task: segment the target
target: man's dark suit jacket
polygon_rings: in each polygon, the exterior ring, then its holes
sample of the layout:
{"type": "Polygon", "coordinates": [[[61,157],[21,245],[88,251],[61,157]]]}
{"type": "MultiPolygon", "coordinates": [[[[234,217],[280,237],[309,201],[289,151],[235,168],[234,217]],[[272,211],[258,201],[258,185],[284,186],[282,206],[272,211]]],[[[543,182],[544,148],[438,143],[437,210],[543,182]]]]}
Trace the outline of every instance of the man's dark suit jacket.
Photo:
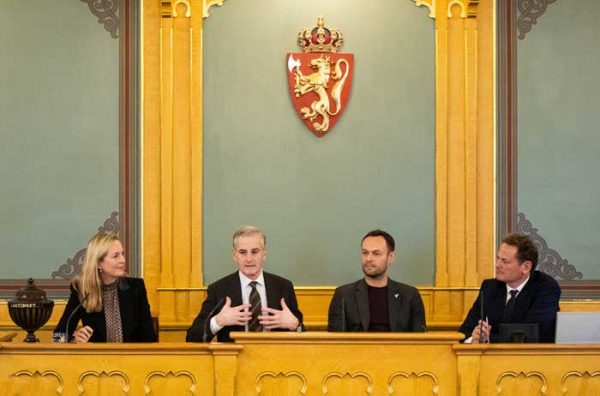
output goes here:
{"type": "MultiPolygon", "coordinates": [[[[556,317],[559,310],[559,302],[561,291],[557,282],[547,274],[537,271],[532,271],[529,280],[516,298],[514,314],[510,323],[536,323],[540,324],[539,333],[539,342],[554,342],[555,336],[556,317]]],[[[473,329],[476,327],[481,315],[480,310],[481,292],[483,292],[484,317],[488,316],[488,321],[492,328],[489,342],[498,342],[499,326],[502,319],[507,296],[506,283],[493,279],[483,280],[480,290],[480,294],[474,303],[460,329],[466,338],[471,337],[473,329]]]]}
{"type": "MultiPolygon", "coordinates": [[[[121,277],[117,286],[123,338],[123,342],[157,342],[157,337],[154,331],[145,285],[143,279],[121,277]]],[[[104,311],[89,313],[85,311],[84,307],[80,307],[69,322],[69,340],[81,319],[84,326],[89,326],[94,330],[89,342],[106,342],[106,321],[104,311]]],[[[53,332],[64,333],[69,315],[73,312],[80,303],[77,291],[71,284],[71,294],[61,319],[53,332]]]]}
{"type": "MultiPolygon", "coordinates": [[[[207,297],[203,304],[200,312],[193,322],[191,327],[187,331],[186,342],[208,342],[214,337],[207,322],[214,316],[219,313],[225,302],[225,297],[230,297],[231,301],[231,306],[237,306],[243,303],[239,273],[235,272],[209,285],[207,291],[207,297]]],[[[279,310],[283,309],[280,301],[283,297],[290,310],[299,321],[302,327],[303,316],[298,307],[293,285],[289,280],[263,271],[268,304],[268,307],[279,310]]],[[[233,342],[230,336],[230,332],[235,331],[245,331],[245,326],[226,326],[217,332],[217,340],[221,342],[233,342]]]]}
{"type": "MultiPolygon", "coordinates": [[[[368,288],[366,280],[362,279],[353,283],[341,286],[336,289],[329,308],[328,321],[328,331],[366,332],[369,328],[370,318],[369,309],[368,288]]],[[[426,330],[424,307],[421,297],[417,289],[411,286],[388,279],[388,304],[390,329],[394,332],[421,332],[426,330]]]]}

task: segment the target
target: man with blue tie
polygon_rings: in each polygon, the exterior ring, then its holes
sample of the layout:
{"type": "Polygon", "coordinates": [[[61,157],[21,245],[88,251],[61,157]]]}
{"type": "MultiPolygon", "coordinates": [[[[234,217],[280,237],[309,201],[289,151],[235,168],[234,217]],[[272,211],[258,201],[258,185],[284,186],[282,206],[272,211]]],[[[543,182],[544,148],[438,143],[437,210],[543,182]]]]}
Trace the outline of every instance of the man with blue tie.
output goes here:
{"type": "Polygon", "coordinates": [[[260,229],[250,226],[243,226],[235,232],[233,238],[233,258],[239,270],[207,286],[207,295],[200,312],[187,332],[186,342],[208,342],[216,335],[219,342],[232,342],[230,331],[298,330],[302,328],[302,314],[298,308],[293,285],[289,280],[263,271],[263,263],[266,258],[266,237],[260,229]]]}
{"type": "Polygon", "coordinates": [[[474,303],[460,329],[465,336],[465,343],[496,342],[498,338],[500,323],[539,323],[539,342],[554,342],[556,321],[561,291],[559,285],[551,276],[535,270],[538,259],[538,251],[534,243],[526,236],[515,234],[510,234],[504,238],[498,250],[495,266],[495,278],[484,280],[480,289],[480,294],[474,303]],[[481,318],[482,309],[481,304],[483,294],[483,318],[481,318]]]}

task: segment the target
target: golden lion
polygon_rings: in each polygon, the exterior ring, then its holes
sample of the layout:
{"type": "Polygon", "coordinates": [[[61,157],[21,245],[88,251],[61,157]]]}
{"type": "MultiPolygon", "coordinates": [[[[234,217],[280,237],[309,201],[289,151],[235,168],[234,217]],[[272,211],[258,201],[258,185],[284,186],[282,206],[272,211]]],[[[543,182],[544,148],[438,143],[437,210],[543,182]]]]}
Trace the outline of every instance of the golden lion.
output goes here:
{"type": "Polygon", "coordinates": [[[297,66],[294,73],[295,77],[294,95],[298,97],[309,92],[314,92],[318,95],[319,99],[315,101],[308,107],[304,107],[300,110],[303,119],[308,119],[313,122],[318,115],[322,117],[322,123],[314,122],[313,126],[318,134],[323,134],[329,130],[329,118],[339,113],[342,106],[340,97],[349,71],[349,63],[344,59],[339,59],[335,64],[335,68],[333,74],[331,72],[332,63],[329,56],[323,56],[310,60],[310,66],[315,72],[304,76],[297,66]],[[336,111],[330,111],[330,101],[327,90],[330,79],[337,80],[331,91],[331,95],[335,104],[336,111]],[[345,71],[343,74],[340,66],[343,62],[345,65],[345,71]]]}

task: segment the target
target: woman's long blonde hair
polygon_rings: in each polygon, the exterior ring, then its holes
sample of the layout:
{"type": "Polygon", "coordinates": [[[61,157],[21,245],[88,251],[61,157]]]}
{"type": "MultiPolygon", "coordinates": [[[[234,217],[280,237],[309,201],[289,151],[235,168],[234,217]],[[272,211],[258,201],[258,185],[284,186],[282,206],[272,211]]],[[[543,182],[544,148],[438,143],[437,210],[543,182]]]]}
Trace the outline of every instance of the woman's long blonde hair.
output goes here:
{"type": "Polygon", "coordinates": [[[99,273],[99,264],[107,254],[113,242],[118,240],[118,236],[114,233],[100,232],[89,240],[82,267],[78,276],[74,279],[73,283],[78,291],[80,301],[84,300],[85,296],[88,296],[83,305],[87,312],[99,312],[103,310],[102,295],[102,280],[99,273]]]}

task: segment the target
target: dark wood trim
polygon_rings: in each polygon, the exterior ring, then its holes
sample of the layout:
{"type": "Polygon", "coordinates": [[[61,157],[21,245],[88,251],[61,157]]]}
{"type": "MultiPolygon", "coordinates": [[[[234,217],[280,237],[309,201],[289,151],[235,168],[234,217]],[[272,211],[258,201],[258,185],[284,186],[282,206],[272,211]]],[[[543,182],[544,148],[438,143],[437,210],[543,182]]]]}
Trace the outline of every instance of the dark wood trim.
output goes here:
{"type": "MultiPolygon", "coordinates": [[[[128,271],[136,275],[137,267],[137,245],[136,241],[137,221],[136,215],[137,199],[136,193],[137,173],[137,116],[136,112],[137,94],[137,78],[138,74],[137,61],[137,2],[133,0],[120,0],[119,5],[119,139],[119,210],[120,228],[119,233],[127,254],[128,271]]],[[[49,295],[58,296],[68,296],[69,280],[43,279],[35,278],[36,285],[47,291],[49,295]]],[[[12,298],[17,290],[25,286],[27,280],[0,279],[0,298],[12,298]]]]}
{"type": "Polygon", "coordinates": [[[561,299],[600,299],[600,280],[581,280],[577,281],[573,280],[574,281],[559,281],[560,286],[562,292],[561,299]]]}
{"type": "Polygon", "coordinates": [[[137,249],[135,228],[136,222],[135,210],[136,206],[136,151],[136,134],[137,128],[136,109],[137,69],[136,44],[137,38],[136,25],[136,2],[132,0],[121,0],[119,5],[120,25],[119,47],[120,93],[119,117],[120,133],[119,141],[120,151],[120,173],[119,178],[120,200],[120,238],[126,251],[128,272],[131,272],[131,267],[137,268],[136,264],[137,258],[137,249]]]}
{"type": "MultiPolygon", "coordinates": [[[[501,236],[511,232],[518,232],[517,182],[518,166],[517,160],[518,140],[518,130],[517,126],[518,114],[517,92],[518,88],[517,73],[517,51],[518,29],[517,22],[518,0],[508,0],[497,3],[500,16],[498,38],[500,43],[498,55],[499,81],[498,87],[499,99],[499,113],[498,117],[499,135],[499,161],[498,168],[501,173],[497,176],[500,181],[499,206],[498,220],[500,224],[498,229],[501,236]]],[[[600,280],[559,280],[563,299],[600,298],[600,280]]]]}
{"type": "MultiPolygon", "coordinates": [[[[48,279],[40,279],[36,278],[35,281],[36,286],[46,291],[48,297],[55,298],[61,298],[68,296],[70,281],[62,279],[58,280],[48,279]]],[[[15,298],[17,291],[27,285],[27,279],[2,279],[0,282],[0,298],[10,300],[15,298]]]]}
{"type": "Polygon", "coordinates": [[[501,131],[502,149],[501,158],[502,162],[501,167],[504,182],[502,199],[503,205],[502,220],[503,224],[502,235],[515,231],[517,223],[517,68],[517,42],[516,19],[516,5],[515,0],[508,0],[503,3],[504,21],[502,28],[502,32],[504,43],[504,52],[501,56],[502,62],[500,66],[501,70],[503,83],[500,87],[503,115],[501,113],[503,130],[501,131]]]}

